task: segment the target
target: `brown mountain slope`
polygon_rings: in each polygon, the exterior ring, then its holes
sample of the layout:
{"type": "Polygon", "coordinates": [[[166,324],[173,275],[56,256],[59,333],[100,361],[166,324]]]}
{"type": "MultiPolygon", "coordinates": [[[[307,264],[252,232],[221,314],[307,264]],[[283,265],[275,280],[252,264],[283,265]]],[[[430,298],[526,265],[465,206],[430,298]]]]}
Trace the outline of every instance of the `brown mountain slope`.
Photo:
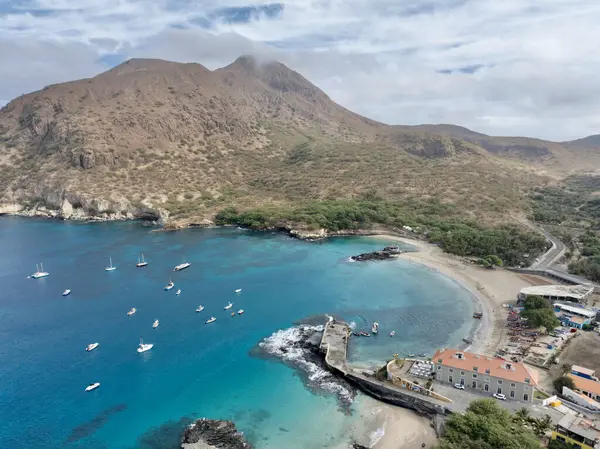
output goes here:
{"type": "MultiPolygon", "coordinates": [[[[277,62],[261,63],[246,55],[225,68],[211,71],[198,64],[181,64],[158,60],[131,60],[93,78],[49,86],[43,90],[19,97],[0,110],[0,211],[28,211],[84,217],[95,215],[106,217],[146,216],[160,210],[179,220],[192,221],[208,218],[225,205],[235,204],[243,208],[263,204],[284,204],[308,200],[354,198],[370,194],[389,200],[417,201],[431,198],[458,206],[462,213],[475,215],[486,220],[506,219],[506,210],[520,211],[527,206],[522,195],[533,185],[540,184],[539,164],[551,165],[561,161],[570,150],[558,144],[547,145],[547,152],[527,149],[539,144],[529,143],[527,148],[494,149],[487,142],[501,141],[457,127],[444,128],[388,126],[357,115],[334,103],[327,95],[296,72],[277,62]]],[[[510,139],[496,145],[519,146],[510,139]]]]}

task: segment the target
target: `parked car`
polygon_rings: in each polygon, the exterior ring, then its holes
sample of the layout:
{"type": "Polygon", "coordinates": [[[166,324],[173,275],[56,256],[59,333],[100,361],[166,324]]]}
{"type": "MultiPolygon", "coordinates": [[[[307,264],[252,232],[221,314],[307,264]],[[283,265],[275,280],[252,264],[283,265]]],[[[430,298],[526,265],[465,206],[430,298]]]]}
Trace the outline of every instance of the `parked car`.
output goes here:
{"type": "Polygon", "coordinates": [[[458,389],[464,390],[465,388],[463,384],[457,383],[453,385],[455,386],[454,387],[458,389]]]}
{"type": "Polygon", "coordinates": [[[496,393],[492,395],[494,396],[493,397],[500,400],[506,400],[506,396],[504,394],[496,393]]]}

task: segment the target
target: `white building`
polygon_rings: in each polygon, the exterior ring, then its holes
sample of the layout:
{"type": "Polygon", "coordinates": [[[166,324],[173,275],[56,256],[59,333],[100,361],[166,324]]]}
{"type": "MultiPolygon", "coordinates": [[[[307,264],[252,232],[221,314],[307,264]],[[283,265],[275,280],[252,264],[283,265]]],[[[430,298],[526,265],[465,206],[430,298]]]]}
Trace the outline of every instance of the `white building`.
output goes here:
{"type": "Polygon", "coordinates": [[[575,302],[581,302],[591,294],[593,293],[595,287],[591,284],[582,284],[578,285],[545,285],[526,287],[521,290],[517,298],[521,300],[531,295],[542,297],[552,301],[555,300],[575,302]]]}

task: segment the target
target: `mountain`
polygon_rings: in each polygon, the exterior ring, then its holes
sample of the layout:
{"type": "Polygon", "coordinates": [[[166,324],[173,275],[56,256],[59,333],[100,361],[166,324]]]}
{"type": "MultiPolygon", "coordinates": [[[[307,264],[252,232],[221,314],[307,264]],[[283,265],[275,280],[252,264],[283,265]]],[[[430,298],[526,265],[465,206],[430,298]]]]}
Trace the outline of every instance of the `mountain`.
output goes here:
{"type": "Polygon", "coordinates": [[[196,63],[183,64],[151,59],[133,59],[93,78],[48,86],[40,91],[18,97],[0,110],[0,211],[80,218],[154,218],[161,217],[185,223],[211,219],[217,211],[231,204],[245,209],[258,205],[283,206],[297,202],[372,197],[395,201],[434,200],[486,220],[506,220],[506,210],[522,211],[528,207],[522,196],[529,188],[547,181],[547,174],[558,175],[580,167],[579,154],[591,154],[588,147],[548,142],[537,139],[491,137],[452,125],[390,126],[362,117],[336,104],[322,91],[298,73],[275,61],[263,62],[244,55],[226,67],[212,71],[196,63]]]}

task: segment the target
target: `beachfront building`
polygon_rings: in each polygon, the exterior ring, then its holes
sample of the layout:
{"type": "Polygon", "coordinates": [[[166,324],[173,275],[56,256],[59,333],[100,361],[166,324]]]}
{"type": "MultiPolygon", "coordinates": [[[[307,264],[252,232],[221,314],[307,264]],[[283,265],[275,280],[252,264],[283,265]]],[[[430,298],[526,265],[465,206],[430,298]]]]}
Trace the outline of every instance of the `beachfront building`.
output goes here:
{"type": "Polygon", "coordinates": [[[590,324],[595,321],[596,315],[595,311],[569,305],[555,303],[553,306],[558,318],[561,322],[563,326],[571,327],[581,329],[585,326],[590,324]]]}
{"type": "Polygon", "coordinates": [[[583,394],[573,390],[563,385],[562,394],[563,398],[569,401],[587,409],[595,413],[600,412],[600,403],[597,401],[583,394]]]}
{"type": "Polygon", "coordinates": [[[572,365],[571,368],[571,374],[584,378],[598,381],[598,379],[595,375],[595,371],[591,369],[576,365],[572,365]]]}
{"type": "Polygon", "coordinates": [[[573,380],[575,386],[575,390],[580,393],[584,395],[597,401],[600,401],[600,382],[575,375],[571,374],[567,375],[573,380]]]}
{"type": "Polygon", "coordinates": [[[593,293],[595,287],[591,284],[580,284],[578,285],[543,285],[526,287],[522,289],[518,295],[518,300],[523,300],[528,296],[540,296],[551,301],[583,302],[587,297],[593,293]]]}
{"type": "Polygon", "coordinates": [[[496,393],[503,394],[510,400],[533,402],[534,390],[539,378],[537,371],[527,368],[524,364],[511,362],[497,358],[493,358],[454,349],[440,349],[434,355],[432,360],[436,367],[436,381],[452,384],[462,384],[467,389],[476,390],[484,394],[492,395],[496,393]]]}
{"type": "Polygon", "coordinates": [[[600,449],[600,431],[597,422],[586,419],[569,414],[566,414],[559,422],[552,434],[552,439],[561,441],[576,447],[584,449],[600,449]]]}

